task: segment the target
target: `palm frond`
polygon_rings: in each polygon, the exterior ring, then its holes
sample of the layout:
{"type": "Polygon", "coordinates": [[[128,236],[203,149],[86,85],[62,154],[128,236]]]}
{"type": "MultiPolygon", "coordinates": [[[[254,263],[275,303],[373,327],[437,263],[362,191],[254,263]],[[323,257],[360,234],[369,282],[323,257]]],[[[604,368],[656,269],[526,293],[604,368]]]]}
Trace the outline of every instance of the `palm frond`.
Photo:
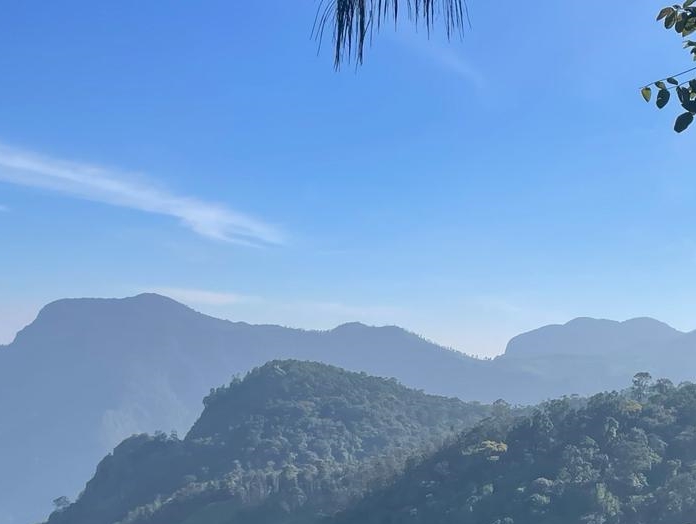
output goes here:
{"type": "Polygon", "coordinates": [[[363,61],[364,48],[369,37],[371,41],[374,32],[379,30],[385,22],[392,20],[395,24],[398,20],[401,6],[405,4],[409,19],[419,25],[422,21],[429,35],[438,20],[442,21],[447,37],[451,38],[454,33],[463,34],[464,26],[469,23],[469,18],[466,0],[321,0],[318,9],[312,34],[321,44],[328,26],[332,26],[334,49],[334,65],[338,70],[344,61],[354,59],[360,65],[363,61]]]}

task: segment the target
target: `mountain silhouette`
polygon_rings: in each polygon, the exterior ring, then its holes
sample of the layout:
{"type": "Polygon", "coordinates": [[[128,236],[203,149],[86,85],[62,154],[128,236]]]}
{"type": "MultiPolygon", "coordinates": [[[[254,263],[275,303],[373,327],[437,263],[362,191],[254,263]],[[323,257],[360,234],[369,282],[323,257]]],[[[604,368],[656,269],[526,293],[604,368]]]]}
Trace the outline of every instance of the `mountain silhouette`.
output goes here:
{"type": "Polygon", "coordinates": [[[549,325],[514,337],[508,344],[505,353],[505,357],[512,358],[561,354],[616,354],[647,346],[649,344],[668,344],[684,334],[666,324],[651,318],[636,318],[622,322],[610,320],[588,318],[575,318],[564,325],[549,325]]]}

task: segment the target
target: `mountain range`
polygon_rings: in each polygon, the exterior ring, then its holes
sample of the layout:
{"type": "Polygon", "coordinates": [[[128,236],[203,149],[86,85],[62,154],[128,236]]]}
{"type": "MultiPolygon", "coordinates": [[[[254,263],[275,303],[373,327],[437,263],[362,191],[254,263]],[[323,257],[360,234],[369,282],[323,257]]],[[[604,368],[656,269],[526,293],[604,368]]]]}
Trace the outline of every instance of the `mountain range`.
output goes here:
{"type": "Polygon", "coordinates": [[[123,299],[62,299],[43,308],[34,322],[18,333],[13,343],[0,348],[0,468],[11,473],[0,478],[0,524],[26,524],[43,516],[49,511],[47,502],[61,495],[74,496],[100,458],[123,439],[134,434],[159,430],[185,432],[197,418],[201,399],[213,388],[230,382],[231,378],[274,359],[292,359],[317,361],[382,377],[394,377],[405,385],[434,394],[488,402],[501,398],[513,403],[526,404],[565,394],[586,394],[625,386],[636,371],[646,371],[678,381],[692,379],[696,371],[696,333],[683,333],[655,320],[644,318],[620,322],[582,318],[563,325],[547,326],[512,338],[504,354],[492,360],[480,360],[443,347],[398,327],[372,327],[357,323],[345,324],[329,331],[311,331],[222,320],[207,316],[163,296],[149,294],[123,299]]]}

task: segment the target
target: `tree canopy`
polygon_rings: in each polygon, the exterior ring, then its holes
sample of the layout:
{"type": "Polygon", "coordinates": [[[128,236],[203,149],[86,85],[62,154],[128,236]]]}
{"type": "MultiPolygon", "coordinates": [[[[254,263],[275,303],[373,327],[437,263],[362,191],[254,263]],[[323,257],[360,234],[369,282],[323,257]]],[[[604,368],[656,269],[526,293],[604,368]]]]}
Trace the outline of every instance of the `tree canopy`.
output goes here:
{"type": "Polygon", "coordinates": [[[693,522],[696,516],[696,385],[691,383],[676,385],[664,379],[654,381],[646,372],[636,376],[632,387],[624,392],[602,393],[573,405],[573,399],[554,400],[541,405],[531,414],[519,417],[500,416],[486,420],[474,430],[464,433],[458,442],[444,448],[422,464],[412,468],[394,485],[376,493],[334,520],[331,524],[378,524],[407,522],[414,524],[669,524],[693,522]]]}

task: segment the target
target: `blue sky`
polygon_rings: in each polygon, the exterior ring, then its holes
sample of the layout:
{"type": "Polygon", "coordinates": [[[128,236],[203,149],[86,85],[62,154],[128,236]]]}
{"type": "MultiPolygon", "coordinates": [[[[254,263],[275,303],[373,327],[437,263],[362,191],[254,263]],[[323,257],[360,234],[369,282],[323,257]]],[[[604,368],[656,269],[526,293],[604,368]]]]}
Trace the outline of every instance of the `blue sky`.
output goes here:
{"type": "Polygon", "coordinates": [[[661,2],[640,2],[616,16],[602,3],[532,3],[510,16],[488,1],[471,0],[472,30],[451,44],[404,24],[377,36],[362,68],[333,72],[329,46],[318,52],[310,33],[317,2],[254,2],[14,2],[4,6],[0,34],[0,188],[0,340],[8,341],[47,301],[66,296],[124,296],[150,290],[168,293],[200,310],[231,319],[324,329],[346,321],[402,325],[437,341],[476,355],[501,353],[508,338],[521,331],[582,315],[622,319],[650,314],[683,329],[695,328],[696,180],[686,160],[695,136],[671,132],[676,106],[659,112],[642,101],[637,90],[645,83],[691,66],[677,37],[653,22],[661,2]]]}

